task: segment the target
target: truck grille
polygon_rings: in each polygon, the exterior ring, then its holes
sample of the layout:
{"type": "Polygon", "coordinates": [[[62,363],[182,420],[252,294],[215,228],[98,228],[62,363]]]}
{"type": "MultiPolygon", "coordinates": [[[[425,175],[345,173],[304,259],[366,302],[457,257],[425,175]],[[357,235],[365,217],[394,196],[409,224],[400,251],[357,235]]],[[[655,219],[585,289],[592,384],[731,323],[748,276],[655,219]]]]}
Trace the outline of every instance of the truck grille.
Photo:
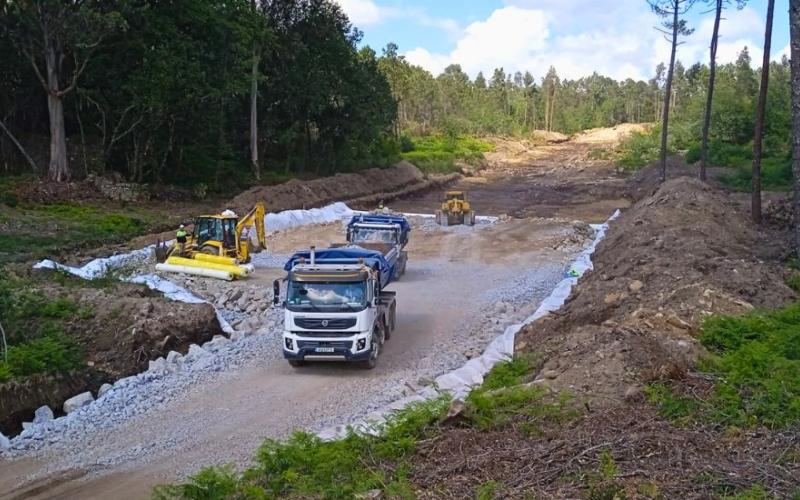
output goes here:
{"type": "Polygon", "coordinates": [[[352,347],[352,341],[314,341],[298,340],[297,343],[300,349],[306,348],[327,347],[349,349],[352,347]]]}
{"type": "Polygon", "coordinates": [[[336,330],[346,329],[355,326],[356,322],[356,318],[315,318],[296,318],[294,320],[296,326],[305,329],[325,330],[329,329],[336,330]]]}
{"type": "Polygon", "coordinates": [[[350,337],[356,335],[357,332],[343,332],[321,331],[293,331],[294,334],[304,337],[323,337],[327,338],[334,337],[350,337]]]}

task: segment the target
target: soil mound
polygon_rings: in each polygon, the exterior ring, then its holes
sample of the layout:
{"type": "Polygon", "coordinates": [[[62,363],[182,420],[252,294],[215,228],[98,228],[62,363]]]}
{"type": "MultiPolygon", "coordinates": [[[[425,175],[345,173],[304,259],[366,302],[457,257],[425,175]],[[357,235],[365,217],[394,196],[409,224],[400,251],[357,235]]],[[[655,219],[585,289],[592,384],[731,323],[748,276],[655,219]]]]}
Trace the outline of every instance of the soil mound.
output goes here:
{"type": "Polygon", "coordinates": [[[329,177],[305,181],[294,179],[276,186],[256,186],[238,195],[229,202],[229,208],[239,213],[246,213],[256,202],[264,202],[268,211],[276,211],[317,207],[336,201],[347,201],[365,197],[379,193],[390,193],[401,190],[415,184],[424,184],[424,174],[414,165],[406,161],[402,161],[392,167],[383,169],[375,168],[362,171],[357,173],[339,174],[329,177]]]}
{"type": "Polygon", "coordinates": [[[701,348],[693,336],[703,318],[712,314],[740,314],[757,307],[777,307],[796,298],[796,294],[784,284],[783,267],[760,261],[758,231],[722,192],[695,179],[679,177],[663,184],[654,195],[641,200],[612,225],[605,240],[600,244],[594,257],[595,270],[582,278],[565,305],[559,312],[527,326],[517,336],[517,346],[520,351],[535,351],[545,354],[547,360],[540,375],[553,387],[586,394],[601,402],[621,401],[635,393],[640,385],[659,378],[679,377],[693,364],[701,348]]]}
{"type": "Polygon", "coordinates": [[[102,383],[114,381],[146,370],[150,360],[167,355],[171,350],[186,353],[191,343],[202,344],[222,332],[213,307],[209,304],[190,304],[171,301],[142,286],[118,283],[106,288],[95,288],[76,279],[75,283],[65,288],[43,279],[37,290],[49,296],[68,298],[84,313],[71,324],[64,325],[66,334],[80,346],[87,362],[86,368],[59,375],[35,375],[0,385],[0,433],[14,434],[20,431],[22,421],[32,421],[34,411],[44,404],[59,412],[65,399],[85,391],[96,391],[102,383]]]}

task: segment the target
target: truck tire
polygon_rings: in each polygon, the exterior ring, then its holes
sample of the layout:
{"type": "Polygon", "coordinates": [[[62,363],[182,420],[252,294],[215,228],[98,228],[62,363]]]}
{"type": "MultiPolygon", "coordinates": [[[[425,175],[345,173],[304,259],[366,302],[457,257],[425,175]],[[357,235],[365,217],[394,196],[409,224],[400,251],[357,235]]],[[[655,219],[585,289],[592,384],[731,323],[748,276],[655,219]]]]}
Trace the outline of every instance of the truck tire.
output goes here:
{"type": "Polygon", "coordinates": [[[377,330],[373,332],[371,343],[372,350],[371,348],[370,358],[362,363],[363,368],[371,370],[377,366],[377,362],[380,351],[381,344],[380,340],[380,336],[377,330]]]}
{"type": "Polygon", "coordinates": [[[288,361],[291,366],[296,368],[301,367],[305,365],[305,362],[301,360],[297,360],[292,359],[288,360],[288,361]]]}

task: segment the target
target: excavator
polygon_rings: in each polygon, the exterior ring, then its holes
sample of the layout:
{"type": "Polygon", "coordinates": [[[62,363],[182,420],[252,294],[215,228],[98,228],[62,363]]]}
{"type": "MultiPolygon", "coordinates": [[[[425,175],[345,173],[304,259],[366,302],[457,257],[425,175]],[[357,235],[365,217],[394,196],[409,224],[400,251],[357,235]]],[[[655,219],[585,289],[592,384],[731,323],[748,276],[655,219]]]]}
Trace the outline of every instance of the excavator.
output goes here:
{"type": "Polygon", "coordinates": [[[266,213],[264,203],[258,202],[254,208],[240,219],[234,212],[227,210],[215,215],[203,215],[195,218],[193,231],[183,248],[175,241],[170,247],[160,242],[156,245],[155,254],[157,262],[162,263],[173,257],[177,257],[223,263],[229,260],[245,264],[250,261],[251,247],[250,231],[255,230],[256,239],[260,248],[254,250],[259,251],[266,248],[266,237],[264,219],[266,213]],[[215,256],[223,259],[204,258],[204,256],[215,256]]]}
{"type": "Polygon", "coordinates": [[[446,191],[445,198],[441,205],[441,209],[436,211],[435,217],[438,224],[444,226],[463,224],[471,226],[475,224],[475,214],[466,198],[466,192],[462,191],[446,191]]]}

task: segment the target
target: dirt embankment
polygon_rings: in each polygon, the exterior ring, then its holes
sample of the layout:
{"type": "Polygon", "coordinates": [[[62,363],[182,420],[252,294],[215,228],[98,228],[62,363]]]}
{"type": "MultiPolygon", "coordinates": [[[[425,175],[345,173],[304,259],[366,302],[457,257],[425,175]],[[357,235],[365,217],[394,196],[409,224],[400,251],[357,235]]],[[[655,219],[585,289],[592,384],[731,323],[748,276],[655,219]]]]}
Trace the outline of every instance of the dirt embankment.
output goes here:
{"type": "Polygon", "coordinates": [[[679,375],[692,365],[700,349],[693,336],[703,318],[712,314],[740,314],[757,307],[777,307],[798,297],[784,282],[785,269],[776,262],[782,247],[771,242],[782,240],[759,232],[725,193],[692,178],[681,177],[666,182],[654,195],[642,199],[612,225],[606,239],[600,244],[594,257],[595,270],[584,276],[564,307],[557,313],[524,328],[518,336],[518,350],[543,352],[548,359],[542,372],[553,387],[583,393],[600,402],[619,401],[634,394],[640,385],[662,377],[679,375]]]}
{"type": "Polygon", "coordinates": [[[433,187],[442,183],[454,180],[454,175],[443,178],[428,178],[414,165],[406,161],[402,161],[392,167],[382,169],[374,168],[354,173],[342,174],[306,181],[294,179],[275,186],[256,186],[242,193],[231,200],[229,204],[234,211],[245,213],[257,202],[264,202],[269,211],[276,211],[319,207],[335,201],[350,201],[363,202],[387,200],[433,187]]]}
{"type": "Polygon", "coordinates": [[[34,410],[46,404],[58,413],[64,400],[81,392],[95,391],[104,383],[112,383],[121,378],[147,370],[149,361],[168,354],[171,350],[186,353],[191,343],[201,344],[222,333],[212,305],[206,304],[189,304],[170,301],[142,286],[122,284],[115,284],[103,289],[82,284],[78,278],[66,288],[43,278],[35,284],[36,290],[48,296],[70,299],[81,312],[79,316],[63,326],[65,334],[77,343],[85,355],[86,367],[68,374],[54,375],[37,375],[0,385],[0,432],[7,435],[19,433],[23,421],[32,421],[34,410]]]}
{"type": "Polygon", "coordinates": [[[709,498],[761,484],[769,491],[797,494],[800,463],[786,455],[800,449],[796,427],[785,431],[721,432],[715,428],[678,428],[659,416],[654,407],[643,400],[642,385],[661,379],[700,380],[692,368],[703,350],[695,338],[700,321],[709,314],[740,314],[757,307],[779,307],[799,297],[785,285],[780,252],[766,242],[781,241],[781,236],[756,229],[731,195],[692,178],[681,177],[666,182],[650,196],[644,195],[614,223],[593,257],[595,269],[583,276],[562,309],[523,328],[517,336],[517,353],[540,353],[543,363],[527,380],[571,396],[581,405],[579,417],[564,422],[517,415],[507,425],[489,431],[452,427],[420,445],[409,475],[419,498],[466,498],[490,483],[497,498],[524,498],[532,494],[546,498],[709,498]],[[604,457],[613,457],[613,484],[604,480],[604,457]]]}

